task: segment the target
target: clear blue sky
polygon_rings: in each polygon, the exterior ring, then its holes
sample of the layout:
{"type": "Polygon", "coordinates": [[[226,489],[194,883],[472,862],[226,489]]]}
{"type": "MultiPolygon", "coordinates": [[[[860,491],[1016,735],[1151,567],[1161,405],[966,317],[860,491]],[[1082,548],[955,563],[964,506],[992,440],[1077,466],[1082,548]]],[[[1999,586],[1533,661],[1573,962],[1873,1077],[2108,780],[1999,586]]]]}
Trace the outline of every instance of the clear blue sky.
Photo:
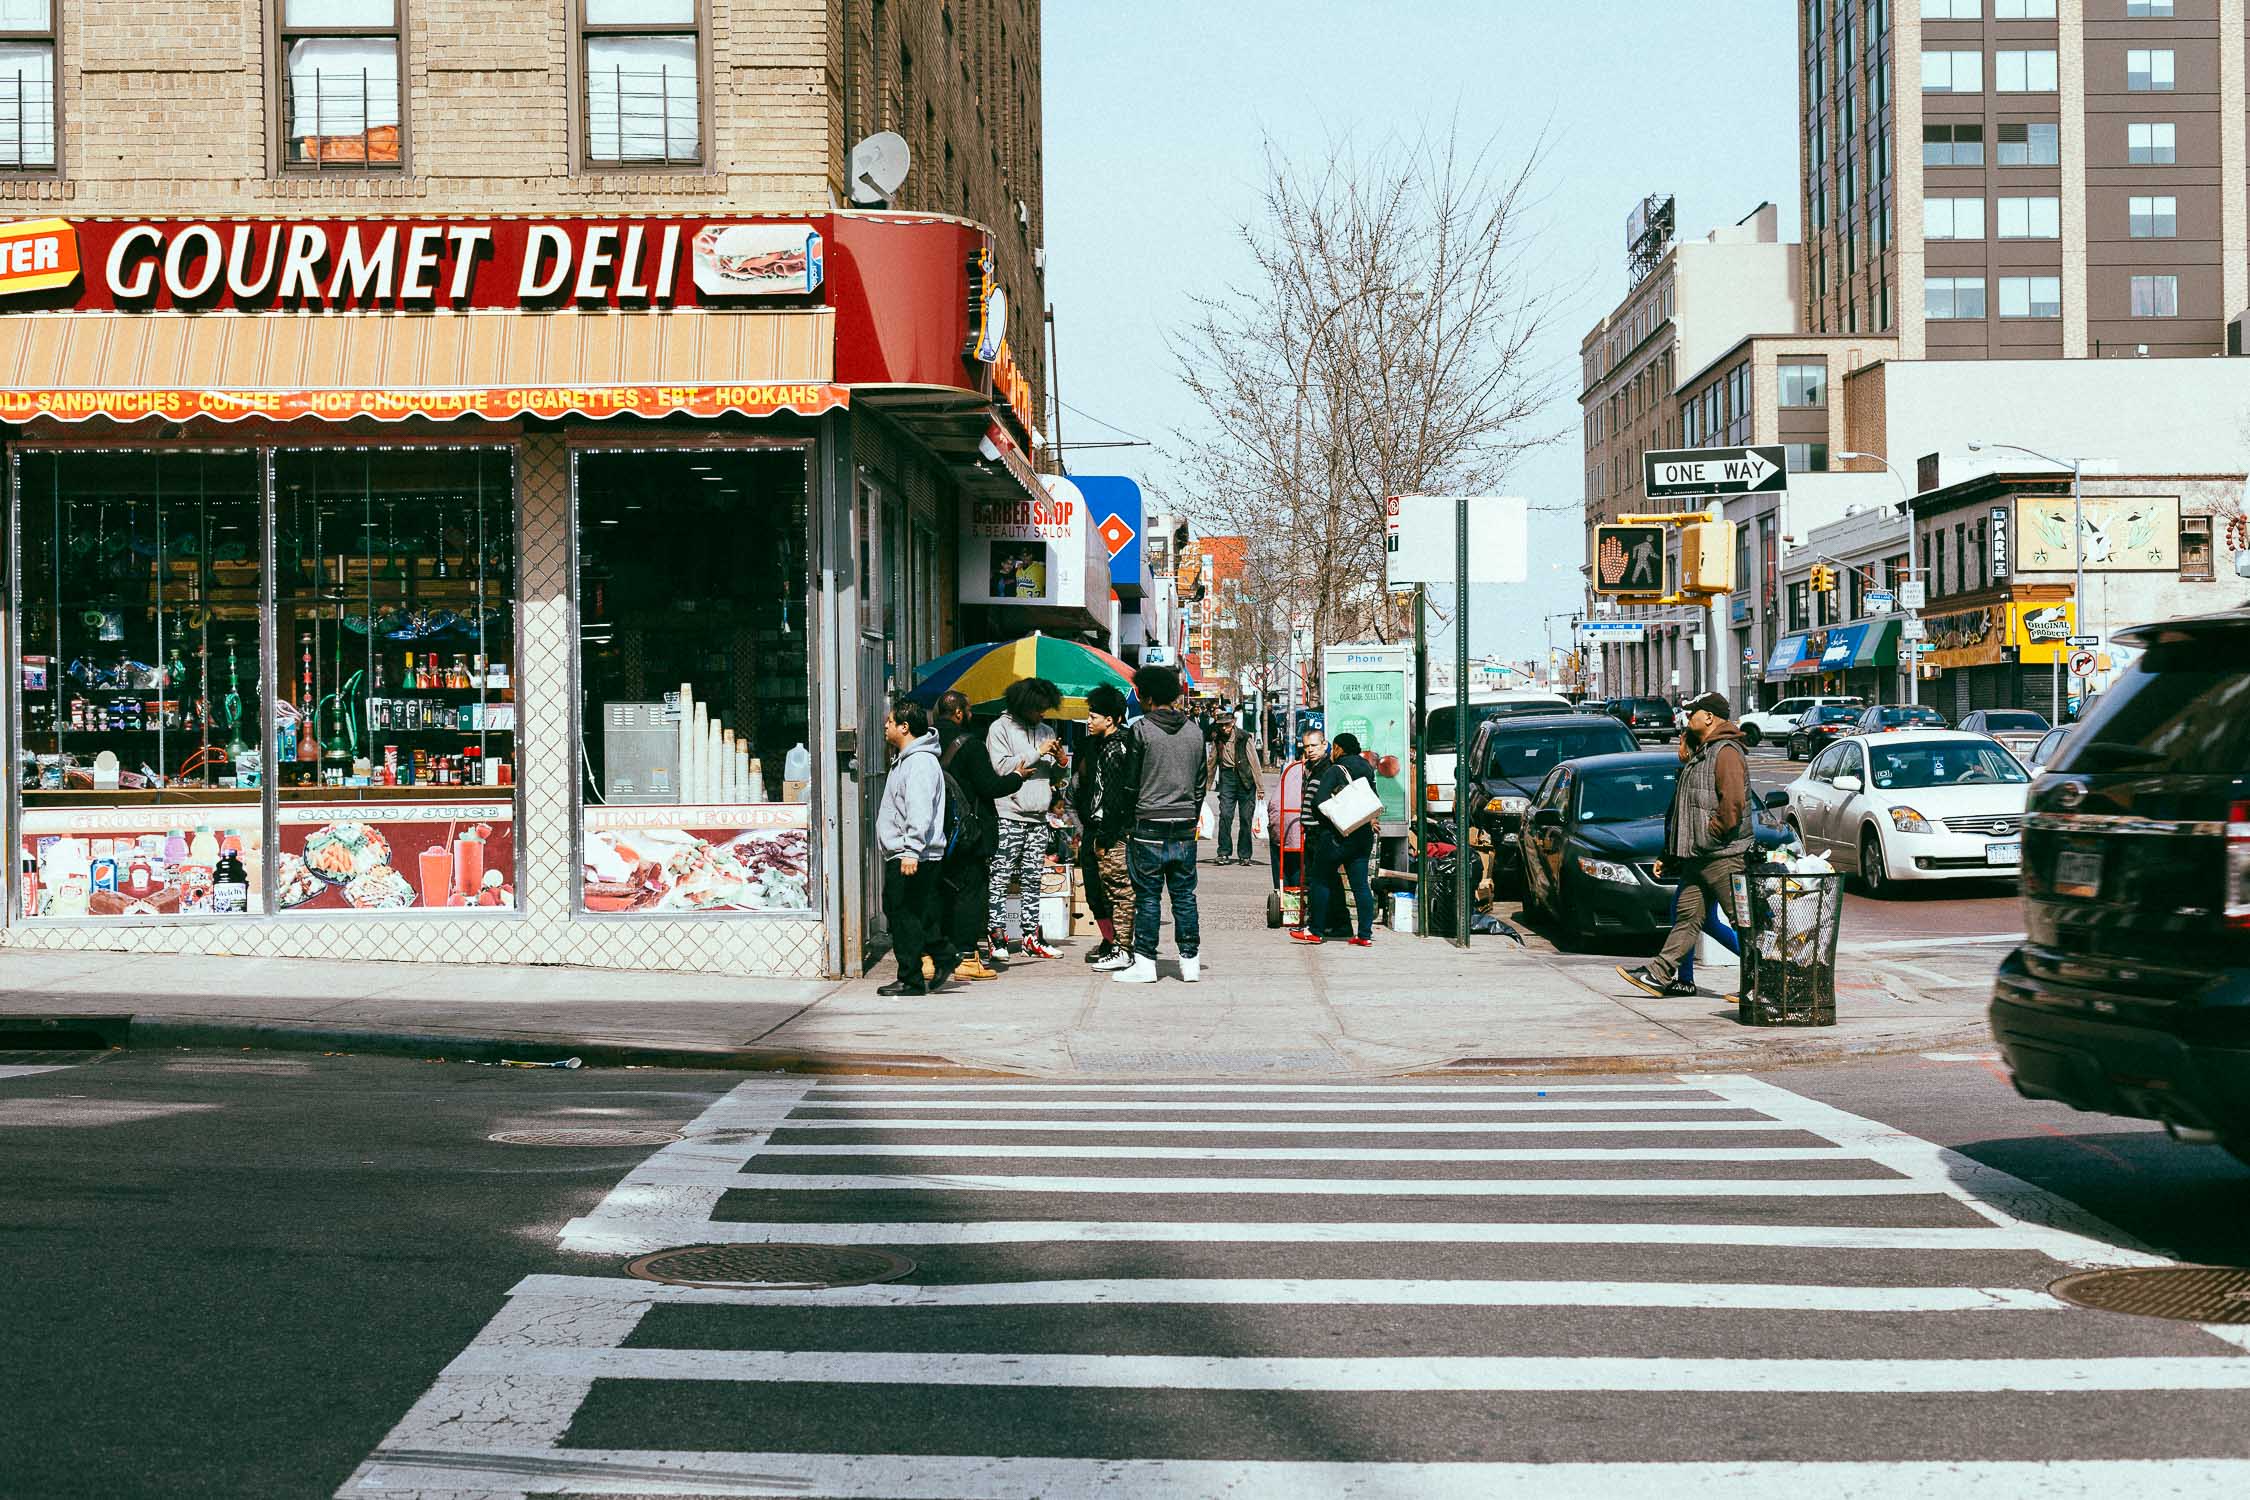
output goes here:
{"type": "MultiPolygon", "coordinates": [[[[1738,0],[1718,8],[1661,0],[1221,0],[1050,0],[1043,8],[1047,285],[1059,325],[1063,437],[1115,437],[1100,422],[1157,440],[1196,425],[1198,411],[1175,380],[1163,337],[1187,318],[1187,293],[1243,274],[1228,229],[1253,205],[1265,132],[1294,152],[1316,152],[1332,134],[1412,133],[1458,112],[1465,138],[1500,135],[1503,154],[1517,158],[1544,129],[1550,139],[1540,251],[1567,295],[1546,351],[1559,375],[1551,418],[1563,440],[1522,463],[1507,488],[1541,503],[1577,502],[1582,490],[1576,402],[1578,339],[1625,292],[1624,221],[1642,194],[1676,193],[1682,239],[1735,221],[1769,198],[1781,206],[1784,238],[1797,234],[1793,10],[1782,0],[1738,0]]],[[[1583,530],[1574,514],[1534,517],[1532,579],[1526,586],[1479,591],[1472,603],[1471,650],[1527,658],[1545,650],[1545,614],[1577,606],[1583,530]]],[[[1170,478],[1152,449],[1074,454],[1078,472],[1120,472],[1160,484],[1170,478]]]]}

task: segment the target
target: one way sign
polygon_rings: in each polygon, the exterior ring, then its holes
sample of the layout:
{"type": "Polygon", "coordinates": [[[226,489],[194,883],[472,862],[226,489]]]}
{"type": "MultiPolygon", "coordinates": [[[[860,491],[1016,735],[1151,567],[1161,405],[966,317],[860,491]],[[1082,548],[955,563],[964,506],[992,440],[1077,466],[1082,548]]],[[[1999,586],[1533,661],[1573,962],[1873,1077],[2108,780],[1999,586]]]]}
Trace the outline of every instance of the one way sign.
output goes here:
{"type": "Polygon", "coordinates": [[[1644,454],[1645,494],[1652,499],[1672,497],[1748,494],[1781,491],[1787,488],[1786,454],[1781,445],[1750,447],[1651,451],[1644,454]]]}

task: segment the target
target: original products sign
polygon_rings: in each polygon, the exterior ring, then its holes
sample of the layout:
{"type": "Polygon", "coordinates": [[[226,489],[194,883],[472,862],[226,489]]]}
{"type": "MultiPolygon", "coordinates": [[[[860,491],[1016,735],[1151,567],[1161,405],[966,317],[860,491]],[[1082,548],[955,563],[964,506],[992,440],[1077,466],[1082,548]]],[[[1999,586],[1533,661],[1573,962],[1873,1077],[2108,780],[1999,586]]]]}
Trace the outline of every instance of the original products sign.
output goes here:
{"type": "Polygon", "coordinates": [[[517,417],[719,415],[772,416],[784,411],[813,416],[848,405],[848,388],[824,384],[679,385],[449,389],[289,390],[0,390],[0,422],[15,423],[38,417],[74,422],[100,416],[114,420],[213,418],[217,420],[319,418],[336,421],[369,416],[378,420],[484,418],[498,421],[517,417]]]}
{"type": "Polygon", "coordinates": [[[745,299],[804,298],[819,293],[825,279],[825,245],[819,228],[805,222],[626,219],[498,220],[46,220],[0,225],[0,296],[28,308],[135,311],[316,309],[372,311],[579,306],[659,307],[737,304],[745,299]]]}

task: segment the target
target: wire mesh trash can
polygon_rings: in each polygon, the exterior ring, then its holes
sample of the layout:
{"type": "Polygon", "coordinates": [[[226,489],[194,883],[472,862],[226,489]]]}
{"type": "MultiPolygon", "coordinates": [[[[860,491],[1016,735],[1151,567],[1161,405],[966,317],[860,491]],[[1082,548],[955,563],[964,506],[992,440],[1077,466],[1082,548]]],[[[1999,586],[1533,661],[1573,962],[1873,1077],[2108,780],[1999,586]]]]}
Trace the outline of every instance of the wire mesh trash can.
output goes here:
{"type": "Polygon", "coordinates": [[[1769,1026],[1829,1026],[1835,1024],[1835,967],[1845,887],[1841,874],[1792,874],[1780,865],[1765,865],[1733,878],[1736,925],[1746,939],[1741,956],[1740,1020],[1745,1024],[1769,1026]]]}

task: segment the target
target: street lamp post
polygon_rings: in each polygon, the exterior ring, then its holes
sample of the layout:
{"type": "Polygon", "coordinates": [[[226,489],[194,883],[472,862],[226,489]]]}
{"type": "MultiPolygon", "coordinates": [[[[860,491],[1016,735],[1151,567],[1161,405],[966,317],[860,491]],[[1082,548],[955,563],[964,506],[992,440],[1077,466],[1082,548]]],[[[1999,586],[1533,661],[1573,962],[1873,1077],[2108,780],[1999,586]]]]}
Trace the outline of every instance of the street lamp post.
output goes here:
{"type": "MultiPolygon", "coordinates": [[[[2084,591],[2084,539],[2082,493],[2083,457],[2075,457],[2066,461],[2020,445],[1972,440],[1967,445],[1973,453],[1989,448],[2016,452],[2059,467],[2069,467],[2072,478],[2074,580],[2070,614],[2076,627],[2083,629],[2084,591]]],[[[2053,722],[2058,725],[2063,722],[2063,699],[2061,662],[2059,652],[2053,663],[2053,722]]]]}
{"type": "MultiPolygon", "coordinates": [[[[1881,464],[1901,486],[1903,511],[1906,519],[1908,548],[1906,576],[1911,580],[1920,576],[1917,562],[1918,550],[1914,519],[1914,491],[1900,471],[1883,456],[1862,452],[1839,452],[1833,456],[1842,461],[1869,461],[1881,464]]],[[[1920,641],[1901,643],[1910,647],[1907,670],[1908,704],[1919,704],[1920,641]]],[[[1919,616],[1919,611],[1902,611],[1902,618],[1919,616]]]]}

